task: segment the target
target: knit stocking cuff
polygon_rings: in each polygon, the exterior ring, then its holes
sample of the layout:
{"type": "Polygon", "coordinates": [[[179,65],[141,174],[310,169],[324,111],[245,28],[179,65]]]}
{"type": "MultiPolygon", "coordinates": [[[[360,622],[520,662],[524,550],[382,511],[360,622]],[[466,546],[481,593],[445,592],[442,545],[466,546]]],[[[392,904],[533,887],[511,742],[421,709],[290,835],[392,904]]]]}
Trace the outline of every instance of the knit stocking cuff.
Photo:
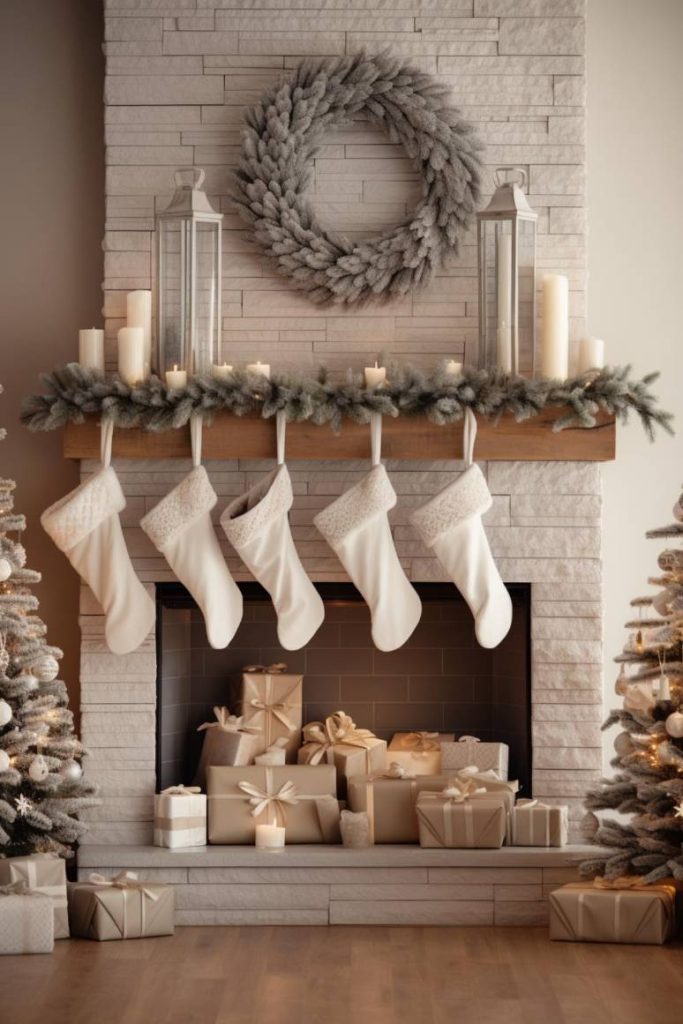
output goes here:
{"type": "Polygon", "coordinates": [[[100,470],[46,510],[41,517],[42,526],[60,550],[68,552],[111,515],[120,513],[127,503],[117,477],[112,467],[107,467],[100,470]]]}
{"type": "Polygon", "coordinates": [[[244,494],[227,506],[221,517],[220,521],[226,535],[233,546],[238,550],[266,527],[273,519],[287,514],[293,503],[293,494],[290,476],[285,465],[281,465],[270,474],[259,481],[244,494]]]}
{"type": "Polygon", "coordinates": [[[200,465],[194,468],[180,483],[149,512],[142,519],[140,525],[158,550],[163,551],[165,547],[176,541],[181,534],[202,516],[210,512],[217,502],[217,498],[204,467],[200,465]]]}
{"type": "Polygon", "coordinates": [[[478,466],[475,464],[470,467],[457,479],[437,494],[426,504],[412,514],[411,521],[420,534],[424,543],[430,548],[443,533],[454,527],[460,521],[470,516],[483,514],[492,506],[492,499],[486,480],[478,466]]]}
{"type": "Polygon", "coordinates": [[[341,496],[314,518],[314,524],[333,548],[341,543],[349,534],[381,513],[387,513],[396,503],[396,495],[384,466],[380,464],[376,466],[357,484],[341,496]]]}

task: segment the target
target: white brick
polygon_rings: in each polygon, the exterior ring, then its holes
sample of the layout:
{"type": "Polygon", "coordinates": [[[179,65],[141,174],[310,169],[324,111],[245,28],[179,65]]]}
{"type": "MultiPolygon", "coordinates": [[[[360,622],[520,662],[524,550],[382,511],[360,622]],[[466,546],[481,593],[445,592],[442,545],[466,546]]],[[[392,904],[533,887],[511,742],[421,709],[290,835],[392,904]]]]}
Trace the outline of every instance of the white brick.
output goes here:
{"type": "Polygon", "coordinates": [[[257,885],[221,884],[202,884],[190,883],[182,888],[177,894],[177,906],[179,910],[224,909],[302,909],[316,909],[327,908],[329,901],[329,887],[325,885],[305,884],[301,885],[285,884],[261,884],[257,885]]]}
{"type": "Polygon", "coordinates": [[[601,640],[602,634],[601,618],[589,618],[575,617],[567,618],[557,617],[545,618],[536,613],[533,618],[532,627],[532,639],[537,640],[543,639],[592,640],[601,640]]]}
{"type": "Polygon", "coordinates": [[[440,75],[458,74],[498,76],[519,75],[582,75],[586,67],[583,57],[563,56],[509,56],[471,55],[469,56],[442,56],[438,58],[438,70],[440,75]]]}
{"type": "Polygon", "coordinates": [[[572,107],[581,107],[585,105],[586,99],[586,84],[584,76],[557,76],[554,82],[554,103],[559,106],[572,107]]]}
{"type": "Polygon", "coordinates": [[[269,867],[226,867],[190,868],[188,880],[193,883],[214,884],[256,884],[266,882],[270,884],[360,884],[367,885],[379,883],[403,886],[407,884],[416,885],[428,882],[428,869],[424,867],[415,868],[381,867],[278,867],[275,863],[269,867]]]}
{"type": "Polygon", "coordinates": [[[600,664],[602,660],[602,647],[599,641],[559,640],[539,640],[533,642],[533,658],[535,664],[552,663],[565,663],[600,664]]]}
{"type": "Polygon", "coordinates": [[[493,903],[488,901],[445,901],[441,903],[434,901],[331,901],[330,906],[330,924],[397,925],[491,925],[493,921],[493,903]]]}
{"type": "Polygon", "coordinates": [[[553,495],[600,495],[600,473],[598,465],[594,463],[510,462],[490,462],[488,470],[488,481],[490,490],[496,494],[553,495]]]}
{"type": "Polygon", "coordinates": [[[586,190],[585,179],[585,169],[583,165],[539,165],[530,167],[530,187],[533,192],[544,193],[551,195],[562,195],[566,194],[583,196],[586,190]]]}
{"type": "Polygon", "coordinates": [[[113,76],[105,78],[105,102],[111,105],[142,104],[166,105],[173,104],[223,104],[223,83],[220,77],[214,76],[178,75],[166,75],[134,76],[113,76]]]}
{"type": "Polygon", "coordinates": [[[229,54],[237,51],[238,43],[238,36],[236,32],[224,31],[178,31],[163,33],[163,53],[171,55],[218,55],[229,54]]]}
{"type": "Polygon", "coordinates": [[[600,747],[589,747],[585,748],[575,747],[559,747],[555,745],[549,747],[537,746],[534,750],[534,768],[572,769],[602,769],[602,751],[600,747]]]}
{"type": "Polygon", "coordinates": [[[137,125],[145,129],[151,125],[155,127],[180,126],[199,126],[201,118],[201,111],[195,106],[187,106],[169,105],[163,106],[133,105],[131,106],[106,106],[105,111],[105,123],[109,125],[137,125]]]}
{"type": "Polygon", "coordinates": [[[216,14],[216,30],[233,29],[242,33],[255,33],[262,34],[265,26],[273,34],[276,42],[281,33],[301,32],[304,37],[308,35],[312,27],[321,32],[352,31],[411,33],[415,30],[415,19],[410,16],[394,16],[384,13],[373,15],[355,10],[332,12],[321,10],[315,2],[315,14],[296,11],[289,13],[281,13],[273,11],[267,15],[267,24],[264,24],[264,15],[262,11],[251,13],[235,10],[224,14],[220,12],[216,14]]]}
{"type": "Polygon", "coordinates": [[[474,0],[474,14],[479,17],[503,17],[513,15],[520,17],[548,18],[552,17],[585,16],[586,0],[474,0]]]}
{"type": "Polygon", "coordinates": [[[117,17],[113,18],[105,18],[105,41],[131,41],[135,42],[150,41],[161,39],[162,31],[162,18],[141,18],[131,19],[127,17],[117,17]]]}
{"type": "Polygon", "coordinates": [[[330,32],[326,33],[310,32],[302,33],[284,32],[274,35],[264,32],[240,32],[239,37],[239,53],[259,55],[279,54],[303,56],[314,55],[333,55],[345,53],[346,37],[343,32],[330,32]]]}
{"type": "Polygon", "coordinates": [[[570,705],[552,704],[541,704],[535,703],[533,711],[533,721],[570,722],[574,721],[589,722],[601,724],[602,719],[601,704],[574,704],[570,705]]]}
{"type": "Polygon", "coordinates": [[[201,911],[185,910],[176,911],[175,922],[177,926],[269,926],[273,925],[306,926],[325,926],[329,923],[327,910],[249,910],[199,910],[201,911]]]}
{"type": "Polygon", "coordinates": [[[112,56],[107,59],[107,75],[177,75],[183,74],[203,75],[203,68],[201,57],[189,57],[147,56],[143,57],[129,56],[112,56]]]}
{"type": "Polygon", "coordinates": [[[499,53],[504,54],[553,54],[582,55],[585,51],[585,23],[583,18],[533,18],[512,17],[500,19],[499,53]]]}
{"type": "Polygon", "coordinates": [[[554,747],[559,748],[568,747],[601,749],[601,734],[600,725],[594,722],[563,722],[534,722],[532,726],[533,743],[540,748],[554,747]]]}
{"type": "Polygon", "coordinates": [[[548,137],[550,142],[555,144],[564,143],[569,143],[584,144],[586,127],[585,122],[585,116],[550,116],[548,119],[548,137]]]}
{"type": "Polygon", "coordinates": [[[422,884],[371,884],[353,884],[332,884],[331,889],[331,900],[358,901],[411,901],[450,900],[455,901],[492,900],[494,888],[491,884],[422,884]]]}

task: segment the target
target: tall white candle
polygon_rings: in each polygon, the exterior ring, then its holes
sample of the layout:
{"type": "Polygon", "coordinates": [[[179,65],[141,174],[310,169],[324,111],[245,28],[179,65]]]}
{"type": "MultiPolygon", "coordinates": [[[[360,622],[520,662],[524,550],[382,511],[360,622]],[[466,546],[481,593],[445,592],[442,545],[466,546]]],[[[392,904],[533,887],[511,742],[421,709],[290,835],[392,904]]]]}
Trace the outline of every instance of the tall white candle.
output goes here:
{"type": "Polygon", "coordinates": [[[92,328],[79,330],[79,363],[84,367],[104,373],[104,331],[101,329],[92,328]]]}
{"type": "Polygon", "coordinates": [[[255,825],[255,846],[262,849],[271,850],[283,848],[285,845],[285,828],[274,825],[255,825]]]}
{"type": "Polygon", "coordinates": [[[262,375],[268,379],[270,378],[271,368],[269,364],[265,364],[258,361],[256,363],[248,364],[246,368],[248,372],[262,375]]]}
{"type": "Polygon", "coordinates": [[[186,387],[187,383],[187,372],[183,369],[179,369],[178,364],[174,364],[173,370],[166,371],[165,376],[166,383],[168,388],[177,390],[186,387]]]}
{"type": "Polygon", "coordinates": [[[118,330],[118,371],[121,378],[131,387],[145,379],[144,366],[144,331],[142,327],[125,327],[118,330]]]}
{"type": "Polygon", "coordinates": [[[446,374],[454,376],[458,376],[462,374],[463,365],[462,362],[451,359],[446,362],[444,369],[446,374]]]}
{"type": "Polygon", "coordinates": [[[151,290],[137,290],[127,294],[127,327],[142,327],[144,334],[144,377],[148,378],[151,372],[152,298],[151,290]]]}
{"type": "Polygon", "coordinates": [[[566,276],[558,274],[548,274],[543,278],[542,307],[543,314],[541,360],[541,374],[547,378],[565,380],[568,375],[568,280],[566,276]]]}
{"type": "Polygon", "coordinates": [[[508,373],[512,371],[512,306],[511,283],[512,259],[512,235],[500,233],[497,240],[497,368],[508,373]]]}
{"type": "Polygon", "coordinates": [[[380,386],[386,382],[386,367],[379,367],[377,361],[375,361],[374,367],[365,367],[364,372],[365,384],[367,388],[375,388],[380,386]]]}
{"type": "Polygon", "coordinates": [[[577,371],[580,375],[592,369],[601,369],[604,365],[604,340],[596,338],[585,338],[580,341],[577,371]]]}

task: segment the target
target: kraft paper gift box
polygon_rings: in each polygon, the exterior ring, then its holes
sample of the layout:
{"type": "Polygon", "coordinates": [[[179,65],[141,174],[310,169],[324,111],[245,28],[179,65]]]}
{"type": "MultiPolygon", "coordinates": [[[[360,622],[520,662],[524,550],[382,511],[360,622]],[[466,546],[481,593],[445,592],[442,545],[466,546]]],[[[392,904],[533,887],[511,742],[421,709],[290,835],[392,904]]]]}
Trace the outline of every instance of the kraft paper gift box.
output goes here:
{"type": "Polygon", "coordinates": [[[457,742],[445,742],[441,744],[441,768],[442,772],[457,770],[473,765],[481,771],[494,770],[502,780],[507,780],[508,776],[509,748],[507,744],[495,742],[481,742],[476,736],[461,736],[457,742]]]}
{"type": "Polygon", "coordinates": [[[138,881],[136,873],[123,871],[109,880],[97,873],[91,874],[87,883],[73,883],[68,886],[69,919],[72,935],[97,941],[104,941],[141,938],[174,934],[174,886],[138,881]]]}
{"type": "Polygon", "coordinates": [[[246,765],[253,761],[254,755],[260,751],[260,728],[247,726],[242,716],[231,715],[228,707],[213,707],[215,721],[205,722],[196,730],[205,732],[201,755],[194,782],[199,787],[206,787],[206,770],[209,765],[230,766],[246,765]]]}
{"type": "Polygon", "coordinates": [[[590,882],[569,883],[549,894],[550,940],[648,944],[663,944],[673,937],[675,932],[675,908],[678,886],[670,879],[645,887],[640,876],[630,876],[609,883],[600,878],[590,882]]]}
{"type": "Polygon", "coordinates": [[[17,882],[0,887],[0,955],[52,953],[54,946],[54,912],[52,900],[47,896],[29,890],[23,882],[17,882]]]}
{"type": "Polygon", "coordinates": [[[17,882],[24,882],[29,890],[48,896],[52,901],[54,916],[54,939],[69,938],[69,928],[67,904],[67,889],[65,863],[56,853],[45,853],[4,859],[0,859],[0,885],[10,885],[17,882]]]}
{"type": "Polygon", "coordinates": [[[205,846],[207,841],[207,796],[201,793],[199,787],[187,787],[179,785],[170,787],[155,796],[153,841],[155,846],[174,848],[205,846]]]}
{"type": "Polygon", "coordinates": [[[441,773],[441,743],[454,740],[454,734],[422,731],[395,733],[391,740],[388,749],[388,761],[396,763],[418,775],[433,775],[441,773]]]}
{"type": "Polygon", "coordinates": [[[339,843],[340,839],[339,823],[340,811],[336,795],[336,770],[334,765],[249,766],[245,768],[225,767],[209,767],[208,772],[208,792],[209,844],[254,844],[256,824],[274,824],[285,827],[287,844],[339,843]]]}
{"type": "Polygon", "coordinates": [[[286,674],[283,670],[286,666],[274,665],[267,668],[263,666],[249,666],[244,670],[242,685],[242,710],[244,725],[258,729],[254,744],[253,754],[261,754],[279,738],[286,738],[286,759],[288,763],[296,762],[296,754],[300,745],[302,725],[302,683],[304,678],[300,675],[286,674]]]}
{"type": "Polygon", "coordinates": [[[501,795],[479,790],[471,780],[466,782],[454,781],[441,792],[423,792],[419,794],[416,805],[420,846],[428,848],[500,848],[503,844],[506,832],[506,807],[501,795]]]}
{"type": "Polygon", "coordinates": [[[349,716],[340,711],[330,716],[323,722],[308,723],[303,730],[303,744],[297,755],[298,763],[315,765],[324,762],[335,765],[337,776],[337,795],[342,799],[346,798],[348,776],[360,774],[370,774],[385,769],[387,742],[378,738],[369,730],[358,728],[349,716]]]}
{"type": "Polygon", "coordinates": [[[536,800],[525,800],[519,800],[512,810],[510,818],[511,844],[517,846],[561,847],[566,845],[568,836],[568,807],[564,805],[549,805],[536,800]]]}

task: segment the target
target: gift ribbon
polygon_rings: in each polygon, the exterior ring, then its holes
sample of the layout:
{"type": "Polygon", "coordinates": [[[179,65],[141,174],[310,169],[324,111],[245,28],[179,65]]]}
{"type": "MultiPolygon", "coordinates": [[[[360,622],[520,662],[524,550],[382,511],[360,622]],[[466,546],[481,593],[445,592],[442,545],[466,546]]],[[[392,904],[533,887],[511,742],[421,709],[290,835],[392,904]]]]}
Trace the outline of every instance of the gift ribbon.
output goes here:
{"type": "MultiPolygon", "coordinates": [[[[154,901],[158,900],[160,894],[138,879],[137,873],[124,870],[109,879],[97,872],[91,873],[88,878],[89,884],[100,887],[113,887],[120,890],[122,899],[121,905],[122,915],[121,934],[123,939],[128,938],[128,914],[127,897],[138,892],[140,899],[139,908],[140,906],[141,937],[145,937],[146,927],[145,899],[150,899],[154,901]]],[[[109,909],[105,907],[109,914],[109,909]]]]}
{"type": "MultiPolygon", "coordinates": [[[[238,716],[232,715],[227,707],[214,706],[213,710],[217,721],[210,722],[206,722],[197,727],[197,731],[207,730],[213,728],[219,728],[226,732],[236,733],[240,732],[254,734],[262,731],[258,728],[243,724],[243,716],[238,716]]],[[[195,791],[199,792],[202,790],[198,789],[195,791]]]]}
{"type": "Polygon", "coordinates": [[[205,829],[207,819],[203,816],[188,816],[186,817],[154,817],[154,829],[158,831],[181,831],[198,828],[205,829]]]}
{"type": "Polygon", "coordinates": [[[400,745],[396,749],[409,751],[418,755],[441,750],[438,740],[439,732],[418,731],[414,731],[405,734],[401,739],[400,745]]]}
{"type": "Polygon", "coordinates": [[[266,788],[262,789],[254,784],[244,781],[238,782],[238,788],[247,795],[248,802],[252,807],[251,816],[257,817],[272,805],[275,816],[276,825],[279,819],[282,826],[286,826],[286,805],[294,805],[299,802],[297,789],[291,781],[285,781],[277,792],[273,791],[272,774],[266,766],[266,788]]]}
{"type": "Polygon", "coordinates": [[[318,765],[324,757],[330,765],[334,763],[334,749],[336,745],[345,745],[359,748],[365,751],[365,773],[370,772],[370,751],[371,741],[377,738],[370,730],[358,728],[350,716],[340,711],[327,717],[324,722],[313,722],[306,725],[303,730],[303,741],[307,748],[305,764],[318,765]]]}
{"type": "MultiPolygon", "coordinates": [[[[613,908],[613,935],[615,941],[638,941],[633,935],[623,936],[623,914],[622,909],[623,899],[630,892],[659,892],[667,898],[669,914],[673,917],[676,894],[676,886],[662,882],[650,885],[644,884],[642,876],[623,876],[619,878],[610,880],[599,877],[595,878],[591,888],[585,883],[569,883],[562,889],[571,890],[578,890],[577,911],[577,922],[575,936],[577,940],[590,940],[591,936],[586,926],[591,907],[588,897],[597,893],[610,891],[614,893],[613,908]]],[[[559,912],[565,927],[571,934],[573,930],[562,907],[559,907],[559,912]]]]}
{"type": "Polygon", "coordinates": [[[377,778],[396,779],[416,779],[416,773],[397,762],[390,762],[389,768],[377,778]]]}
{"type": "Polygon", "coordinates": [[[16,881],[24,881],[31,890],[51,898],[55,909],[65,909],[67,905],[66,890],[65,884],[43,885],[38,882],[38,865],[47,861],[59,860],[56,854],[45,854],[30,858],[22,859],[19,864],[15,861],[10,863],[10,874],[14,873],[20,876],[16,881]]]}
{"type": "Polygon", "coordinates": [[[245,666],[243,670],[245,672],[259,673],[272,675],[273,674],[279,674],[285,672],[287,668],[286,663],[275,663],[269,666],[258,664],[245,666]]]}
{"type": "Polygon", "coordinates": [[[181,796],[201,794],[201,787],[197,786],[185,786],[183,783],[178,785],[172,786],[166,788],[161,791],[161,795],[177,795],[181,796]]]}
{"type": "MultiPolygon", "coordinates": [[[[294,684],[291,691],[278,701],[273,700],[272,690],[274,685],[271,673],[264,673],[266,691],[264,700],[255,696],[249,701],[249,705],[256,714],[263,713],[265,729],[256,731],[264,731],[264,740],[266,748],[273,744],[272,729],[274,720],[279,721],[287,730],[291,734],[296,732],[297,726],[288,716],[287,711],[295,705],[288,699],[299,684],[294,684]]],[[[258,669],[264,666],[257,666],[258,669]]]]}
{"type": "Polygon", "coordinates": [[[513,845],[517,844],[550,846],[550,827],[552,807],[535,799],[522,799],[517,802],[512,813],[512,841],[513,845]],[[542,821],[543,829],[543,842],[536,842],[535,826],[540,817],[542,821]],[[541,815],[533,812],[540,811],[541,815]]]}

